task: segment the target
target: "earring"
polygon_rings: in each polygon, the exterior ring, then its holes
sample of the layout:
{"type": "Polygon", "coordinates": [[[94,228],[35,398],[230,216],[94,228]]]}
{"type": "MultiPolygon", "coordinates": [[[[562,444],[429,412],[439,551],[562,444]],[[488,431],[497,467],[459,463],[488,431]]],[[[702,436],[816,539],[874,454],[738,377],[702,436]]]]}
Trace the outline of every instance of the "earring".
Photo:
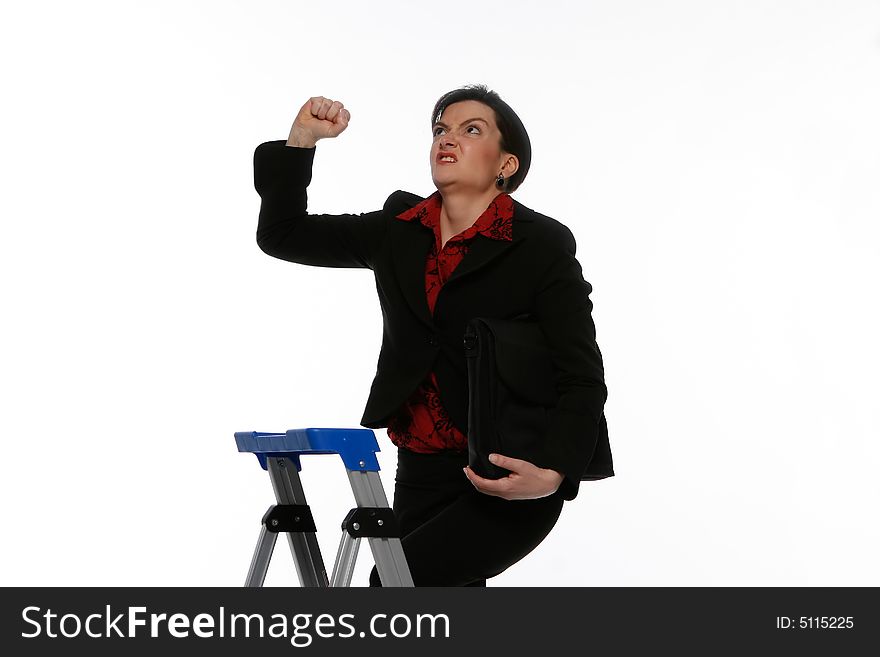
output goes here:
{"type": "Polygon", "coordinates": [[[504,184],[504,178],[501,172],[499,174],[496,180],[496,184],[499,188],[503,188],[504,184]]]}

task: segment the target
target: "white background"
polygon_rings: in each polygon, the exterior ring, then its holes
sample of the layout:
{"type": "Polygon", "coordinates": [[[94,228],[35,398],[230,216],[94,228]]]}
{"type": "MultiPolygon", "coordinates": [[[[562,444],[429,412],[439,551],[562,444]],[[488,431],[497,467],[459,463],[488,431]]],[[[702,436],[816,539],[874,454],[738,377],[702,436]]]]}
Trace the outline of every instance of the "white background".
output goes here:
{"type": "MultiPolygon", "coordinates": [[[[381,345],[381,315],[370,270],[309,268],[269,258],[254,243],[259,199],[253,187],[252,150],[263,141],[284,139],[298,108],[313,94],[341,100],[352,113],[350,128],[338,139],[319,142],[309,200],[313,212],[361,212],[378,209],[395,188],[429,195],[430,109],[441,94],[466,83],[486,82],[517,110],[532,136],[533,167],[515,199],[570,226],[587,279],[610,392],[606,408],[617,477],[583,485],[546,542],[489,586],[780,585],[880,585],[878,347],[880,262],[880,6],[877,2],[835,1],[368,2],[116,1],[9,3],[0,24],[3,69],[0,272],[2,276],[2,431],[0,584],[7,585],[242,585],[265,509],[274,502],[268,478],[252,455],[237,453],[232,433],[316,426],[358,427],[381,345]]],[[[354,502],[341,463],[328,455],[307,461],[303,472],[328,570],[335,556],[341,519],[354,502]]],[[[266,585],[297,585],[288,546],[279,541],[266,585]]],[[[383,484],[392,496],[395,453],[384,429],[378,431],[383,484]]],[[[353,584],[365,587],[372,559],[364,543],[353,584]]]]}

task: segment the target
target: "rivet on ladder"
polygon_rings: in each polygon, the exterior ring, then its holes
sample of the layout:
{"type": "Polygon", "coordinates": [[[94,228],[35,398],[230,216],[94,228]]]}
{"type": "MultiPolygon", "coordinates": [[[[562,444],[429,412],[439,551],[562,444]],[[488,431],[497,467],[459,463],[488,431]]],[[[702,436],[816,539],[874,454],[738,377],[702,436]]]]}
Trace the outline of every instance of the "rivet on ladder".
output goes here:
{"type": "Polygon", "coordinates": [[[357,531],[358,529],[359,531],[360,527],[359,523],[356,522],[352,524],[353,528],[353,529],[357,531]]]}

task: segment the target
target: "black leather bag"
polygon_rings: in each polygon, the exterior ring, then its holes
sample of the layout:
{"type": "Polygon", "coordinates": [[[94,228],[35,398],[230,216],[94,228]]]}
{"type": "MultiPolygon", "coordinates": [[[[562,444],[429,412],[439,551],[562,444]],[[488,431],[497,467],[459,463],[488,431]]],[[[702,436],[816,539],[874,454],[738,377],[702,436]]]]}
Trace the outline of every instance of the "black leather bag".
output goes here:
{"type": "MultiPolygon", "coordinates": [[[[559,398],[556,389],[556,369],[544,336],[537,322],[522,316],[511,320],[473,318],[465,328],[464,349],[467,364],[469,389],[468,428],[469,465],[479,475],[493,480],[505,476],[510,472],[488,462],[488,455],[494,452],[527,460],[538,442],[544,438],[549,420],[549,414],[559,398]]],[[[606,421],[603,412],[600,421],[598,442],[592,459],[580,480],[598,480],[614,475],[606,421]]]]}

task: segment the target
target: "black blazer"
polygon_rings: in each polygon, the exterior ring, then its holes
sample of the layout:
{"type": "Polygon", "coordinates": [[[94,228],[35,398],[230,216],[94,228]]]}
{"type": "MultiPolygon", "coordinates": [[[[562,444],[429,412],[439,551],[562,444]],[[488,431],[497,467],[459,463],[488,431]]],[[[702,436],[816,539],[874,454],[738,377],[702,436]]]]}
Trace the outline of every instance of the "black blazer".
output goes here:
{"type": "Polygon", "coordinates": [[[394,217],[424,199],[399,189],[388,197],[382,209],[366,213],[331,215],[307,213],[307,194],[316,148],[296,148],[281,140],[259,144],[254,153],[254,185],[261,198],[257,236],[258,246],[270,256],[312,266],[369,268],[373,271],[383,316],[383,339],[375,376],[360,424],[366,428],[388,427],[388,420],[433,368],[436,374],[441,400],[455,426],[467,435],[467,370],[462,339],[467,322],[474,317],[510,318],[532,312],[544,331],[558,370],[558,400],[542,450],[534,455],[533,463],[565,474],[559,493],[566,501],[575,498],[585,467],[613,474],[603,409],[607,394],[601,353],[596,342],[589,295],[593,287],[582,277],[582,269],[575,257],[576,244],[572,232],[562,223],[533,211],[514,200],[512,241],[498,241],[477,234],[467,254],[440,291],[432,317],[424,288],[424,266],[435,235],[418,221],[404,222],[394,217]],[[594,455],[608,463],[590,462],[594,455]]]}

